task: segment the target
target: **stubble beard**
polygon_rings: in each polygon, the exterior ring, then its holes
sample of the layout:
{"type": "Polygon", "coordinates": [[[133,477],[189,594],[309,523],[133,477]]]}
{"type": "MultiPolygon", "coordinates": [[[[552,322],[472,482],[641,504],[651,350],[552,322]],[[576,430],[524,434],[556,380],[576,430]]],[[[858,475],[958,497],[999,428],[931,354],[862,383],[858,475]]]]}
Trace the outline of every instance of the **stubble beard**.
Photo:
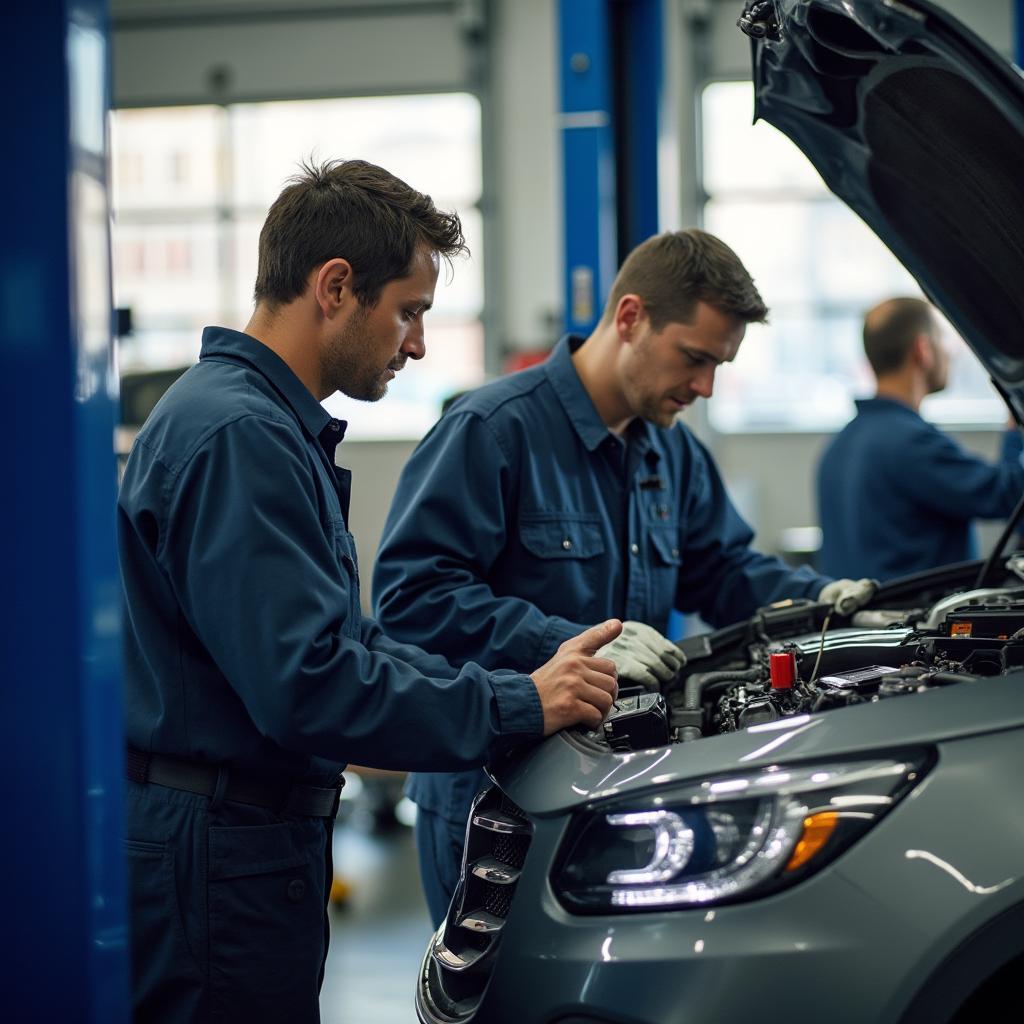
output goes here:
{"type": "Polygon", "coordinates": [[[332,393],[338,391],[355,400],[370,402],[379,401],[386,394],[388,386],[387,367],[382,368],[376,363],[372,335],[367,328],[368,312],[361,308],[354,313],[338,336],[332,340],[321,359],[321,379],[326,382],[332,393]]]}
{"type": "Polygon", "coordinates": [[[642,418],[662,429],[667,429],[673,426],[682,410],[680,409],[665,409],[663,402],[661,405],[653,406],[641,414],[642,418]]]}
{"type": "Polygon", "coordinates": [[[642,393],[642,383],[638,381],[632,381],[627,392],[627,402],[635,416],[659,428],[666,429],[674,425],[679,414],[682,410],[668,407],[668,398],[666,394],[651,395],[642,393]]]}

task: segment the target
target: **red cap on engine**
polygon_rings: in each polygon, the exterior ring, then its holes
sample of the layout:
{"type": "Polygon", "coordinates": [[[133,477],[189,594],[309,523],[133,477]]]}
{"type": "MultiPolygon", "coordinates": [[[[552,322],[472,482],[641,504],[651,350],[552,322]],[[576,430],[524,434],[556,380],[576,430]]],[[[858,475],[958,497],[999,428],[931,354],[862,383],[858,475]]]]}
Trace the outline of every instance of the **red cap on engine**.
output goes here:
{"type": "Polygon", "coordinates": [[[770,653],[770,671],[771,685],[773,689],[792,689],[796,676],[796,664],[795,653],[791,652],[770,653]]]}

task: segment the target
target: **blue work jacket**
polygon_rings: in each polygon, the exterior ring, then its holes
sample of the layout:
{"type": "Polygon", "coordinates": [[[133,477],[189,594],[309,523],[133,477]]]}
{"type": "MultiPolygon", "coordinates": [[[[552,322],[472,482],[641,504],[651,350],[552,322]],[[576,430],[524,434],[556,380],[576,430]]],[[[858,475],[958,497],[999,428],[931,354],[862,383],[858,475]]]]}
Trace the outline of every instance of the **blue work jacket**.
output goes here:
{"type": "Polygon", "coordinates": [[[1000,458],[994,465],[969,452],[902,402],[885,397],[857,401],[857,416],[831,441],[820,461],[817,478],[819,514],[823,538],[820,559],[822,570],[839,576],[868,577],[886,580],[978,556],[972,519],[1007,517],[1024,493],[1024,467],[1021,462],[1022,441],[1019,430],[1005,431],[1000,458]]]}
{"type": "Polygon", "coordinates": [[[118,537],[125,602],[125,706],[127,742],[142,750],[239,766],[258,773],[326,783],[346,761],[383,768],[448,770],[481,764],[499,736],[542,733],[542,711],[533,681],[523,674],[494,674],[470,663],[456,671],[443,658],[391,640],[361,612],[355,547],[347,526],[351,474],[333,461],[346,424],[332,419],[275,352],[243,333],[207,327],[199,362],[174,383],[154,409],[132,447],[118,497],[118,537]]]}
{"type": "MultiPolygon", "coordinates": [[[[570,356],[583,339],[565,338],[544,363],[482,387],[457,401],[418,446],[403,471],[384,531],[374,571],[375,611],[387,634],[444,655],[456,665],[471,661],[530,672],[549,659],[564,640],[609,617],[643,621],[665,632],[671,611],[696,612],[715,627],[747,617],[758,607],[782,598],[815,597],[827,579],[751,550],[752,532],[733,506],[710,455],[683,424],[664,429],[637,419],[621,438],[609,432],[579,378],[570,356]]],[[[409,791],[419,805],[455,820],[461,815],[474,779],[416,778],[409,791]]]]}

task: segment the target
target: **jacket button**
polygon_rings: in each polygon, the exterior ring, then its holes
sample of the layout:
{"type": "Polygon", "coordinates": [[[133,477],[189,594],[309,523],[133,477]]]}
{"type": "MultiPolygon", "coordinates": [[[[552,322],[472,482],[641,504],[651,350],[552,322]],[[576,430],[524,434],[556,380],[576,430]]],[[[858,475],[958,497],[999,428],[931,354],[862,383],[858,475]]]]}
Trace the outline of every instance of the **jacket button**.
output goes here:
{"type": "Polygon", "coordinates": [[[630,550],[633,555],[639,555],[639,545],[636,543],[632,543],[630,546],[630,550]]]}
{"type": "Polygon", "coordinates": [[[297,903],[301,901],[306,891],[306,885],[304,881],[300,879],[293,879],[288,883],[287,890],[287,896],[290,902],[297,903]]]}
{"type": "Polygon", "coordinates": [[[562,548],[569,551],[572,547],[572,543],[569,538],[565,538],[562,542],[562,548]]]}

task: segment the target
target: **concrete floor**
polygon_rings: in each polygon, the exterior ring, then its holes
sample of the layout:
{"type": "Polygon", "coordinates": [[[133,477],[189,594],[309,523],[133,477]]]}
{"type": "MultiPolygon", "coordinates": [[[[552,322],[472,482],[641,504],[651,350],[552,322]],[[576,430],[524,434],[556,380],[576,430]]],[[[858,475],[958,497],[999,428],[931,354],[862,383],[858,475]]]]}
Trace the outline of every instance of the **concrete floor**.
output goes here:
{"type": "Polygon", "coordinates": [[[339,825],[335,832],[334,849],[335,871],[353,886],[350,898],[343,907],[331,907],[331,942],[321,996],[321,1024],[415,1024],[414,986],[421,959],[432,930],[420,887],[413,831],[402,825],[384,834],[367,834],[350,825],[339,825]]]}

